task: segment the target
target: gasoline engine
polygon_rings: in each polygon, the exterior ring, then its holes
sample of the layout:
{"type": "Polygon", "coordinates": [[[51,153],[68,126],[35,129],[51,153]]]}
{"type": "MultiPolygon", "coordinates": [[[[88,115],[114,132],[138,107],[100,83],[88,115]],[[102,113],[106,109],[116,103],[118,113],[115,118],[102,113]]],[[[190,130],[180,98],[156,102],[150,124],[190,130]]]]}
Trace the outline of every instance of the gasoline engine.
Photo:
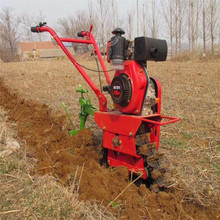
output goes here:
{"type": "Polygon", "coordinates": [[[124,113],[129,114],[141,115],[145,116],[157,112],[160,105],[160,97],[158,97],[162,91],[158,91],[158,86],[156,81],[148,76],[147,71],[147,61],[165,61],[167,56],[167,44],[165,40],[162,40],[145,37],[138,37],[133,40],[135,41],[126,40],[122,35],[126,33],[120,28],[116,28],[112,33],[115,35],[110,40],[107,45],[107,59],[111,64],[112,69],[116,69],[116,72],[110,86],[104,87],[104,91],[108,91],[110,93],[114,103],[116,104],[118,110],[124,113]]]}

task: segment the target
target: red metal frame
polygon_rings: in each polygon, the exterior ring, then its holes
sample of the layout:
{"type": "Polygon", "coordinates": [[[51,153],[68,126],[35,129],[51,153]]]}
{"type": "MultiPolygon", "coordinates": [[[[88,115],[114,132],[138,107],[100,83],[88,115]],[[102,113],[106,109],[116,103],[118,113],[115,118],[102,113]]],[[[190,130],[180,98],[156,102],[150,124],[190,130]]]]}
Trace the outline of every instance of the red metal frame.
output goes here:
{"type": "Polygon", "coordinates": [[[135,136],[140,126],[144,123],[146,130],[151,130],[150,135],[150,143],[155,143],[158,151],[159,146],[160,130],[160,126],[179,121],[179,118],[170,117],[161,115],[161,85],[159,81],[152,79],[156,87],[155,89],[157,94],[158,102],[156,106],[156,111],[153,115],[145,116],[140,115],[143,102],[148,82],[143,68],[135,60],[125,61],[125,69],[122,71],[116,71],[115,76],[125,73],[129,76],[132,86],[132,96],[129,104],[124,107],[117,105],[117,110],[111,111],[107,110],[107,100],[105,96],[88,76],[84,70],[75,59],[68,49],[64,46],[63,42],[67,42],[87,44],[92,44],[98,57],[105,75],[108,85],[111,85],[111,81],[100,52],[98,46],[92,33],[92,25],[89,31],[85,31],[81,32],[81,36],[85,36],[87,40],[81,39],[59,38],[52,28],[45,26],[34,28],[34,32],[49,32],[57,43],[65,53],[81,74],[95,93],[99,100],[99,111],[95,111],[95,121],[99,128],[103,130],[103,148],[108,149],[108,164],[113,167],[124,166],[133,172],[141,173],[143,179],[147,179],[147,172],[144,167],[144,161],[143,157],[137,154],[137,147],[135,143],[135,136]],[[115,145],[113,141],[117,137],[120,141],[115,145]],[[162,122],[163,119],[168,119],[168,121],[162,122]],[[126,113],[128,114],[121,114],[126,113]]]}
{"type": "Polygon", "coordinates": [[[80,39],[60,38],[57,35],[55,31],[51,28],[46,26],[41,26],[43,27],[36,27],[36,31],[39,32],[49,32],[57,43],[65,53],[73,64],[74,64],[77,69],[81,74],[95,93],[99,100],[99,110],[102,111],[107,111],[107,100],[105,96],[88,76],[84,70],[76,60],[69,50],[64,46],[63,42],[81,43],[84,44],[92,44],[94,47],[99,60],[105,75],[107,83],[110,85],[111,81],[108,73],[97,44],[94,37],[92,33],[91,34],[92,27],[90,28],[90,32],[86,31],[81,32],[81,35],[86,37],[86,40],[80,39]]]}
{"type": "Polygon", "coordinates": [[[154,120],[148,119],[149,118],[143,119],[143,121],[153,124],[160,126],[165,125],[179,121],[179,118],[167,116],[157,115],[159,116],[155,115],[150,116],[153,117],[155,117],[154,120]],[[169,119],[169,121],[161,122],[162,119],[169,119]]]}

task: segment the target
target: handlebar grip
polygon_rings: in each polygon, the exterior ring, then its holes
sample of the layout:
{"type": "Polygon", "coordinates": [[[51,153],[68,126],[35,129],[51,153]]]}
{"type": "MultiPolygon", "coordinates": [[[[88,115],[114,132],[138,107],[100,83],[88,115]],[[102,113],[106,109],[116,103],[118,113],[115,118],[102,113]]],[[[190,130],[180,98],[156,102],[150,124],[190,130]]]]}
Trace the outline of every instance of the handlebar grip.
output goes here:
{"type": "Polygon", "coordinates": [[[35,27],[31,27],[31,32],[39,32],[37,30],[37,26],[35,27]]]}
{"type": "Polygon", "coordinates": [[[83,31],[79,32],[77,34],[78,37],[83,37],[82,33],[83,31]]]}

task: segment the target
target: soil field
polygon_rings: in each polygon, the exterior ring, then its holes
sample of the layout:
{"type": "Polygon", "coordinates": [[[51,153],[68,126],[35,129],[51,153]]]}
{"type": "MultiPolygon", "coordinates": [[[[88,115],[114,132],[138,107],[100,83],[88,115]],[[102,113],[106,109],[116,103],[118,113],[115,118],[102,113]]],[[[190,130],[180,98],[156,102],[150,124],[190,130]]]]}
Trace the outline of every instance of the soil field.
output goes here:
{"type": "MultiPolygon", "coordinates": [[[[38,175],[51,174],[62,184],[68,187],[74,181],[78,182],[77,189],[80,200],[94,200],[106,206],[117,218],[124,219],[219,219],[220,191],[219,187],[220,177],[220,97],[220,62],[216,61],[204,62],[181,62],[149,63],[148,68],[149,75],[154,77],[161,81],[162,87],[162,111],[164,115],[176,116],[181,118],[181,122],[162,128],[161,135],[161,151],[166,154],[173,172],[173,185],[165,192],[153,193],[143,185],[139,187],[130,184],[126,169],[122,168],[112,169],[99,166],[99,156],[96,151],[99,146],[93,140],[95,131],[95,136],[99,134],[91,117],[87,126],[93,129],[83,129],[77,136],[71,137],[67,134],[68,126],[67,120],[61,105],[62,100],[66,103],[76,127],[79,126],[78,114],[79,108],[78,99],[79,95],[75,91],[80,83],[89,90],[94,106],[98,104],[96,98],[83,79],[68,60],[50,60],[42,61],[0,64],[0,105],[7,112],[9,121],[17,123],[17,139],[28,147],[28,156],[36,159],[36,165],[32,172],[33,176],[38,175]],[[119,195],[118,199],[113,201],[119,195]]],[[[95,68],[94,62],[85,57],[78,60],[89,68],[95,68]]],[[[98,86],[98,73],[88,72],[98,86]]],[[[103,86],[106,82],[102,77],[103,86]]]]}

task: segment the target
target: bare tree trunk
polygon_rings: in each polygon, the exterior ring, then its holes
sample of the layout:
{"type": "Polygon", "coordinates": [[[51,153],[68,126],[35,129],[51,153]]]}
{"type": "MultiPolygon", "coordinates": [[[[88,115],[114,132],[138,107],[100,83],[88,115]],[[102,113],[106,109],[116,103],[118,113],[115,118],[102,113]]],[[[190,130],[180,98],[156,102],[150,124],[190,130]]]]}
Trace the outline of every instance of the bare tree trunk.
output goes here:
{"type": "Polygon", "coordinates": [[[203,53],[205,56],[206,52],[206,15],[205,4],[205,0],[203,0],[203,53]]]}
{"type": "Polygon", "coordinates": [[[152,38],[156,38],[157,36],[157,32],[158,28],[157,27],[156,16],[159,16],[157,15],[156,14],[156,10],[155,1],[150,2],[152,3],[152,38]]]}
{"type": "Polygon", "coordinates": [[[169,2],[162,0],[161,1],[162,8],[163,10],[163,14],[168,27],[168,31],[170,40],[170,51],[171,57],[172,59],[173,51],[173,1],[175,0],[170,0],[169,2]]]}
{"type": "Polygon", "coordinates": [[[137,35],[139,38],[139,1],[137,0],[137,35]]]}
{"type": "Polygon", "coordinates": [[[210,30],[211,46],[211,53],[214,54],[214,45],[215,31],[216,21],[215,18],[217,5],[216,7],[216,1],[214,0],[210,0],[210,30]]]}
{"type": "Polygon", "coordinates": [[[112,0],[112,9],[113,23],[113,27],[116,28],[116,11],[115,7],[114,0],[112,0]]]}
{"type": "Polygon", "coordinates": [[[190,2],[191,16],[192,21],[191,26],[191,32],[192,46],[192,51],[194,51],[195,40],[194,25],[194,0],[191,0],[190,2]]]}
{"type": "Polygon", "coordinates": [[[110,16],[110,12],[109,7],[111,8],[111,2],[106,0],[96,0],[96,17],[100,31],[100,39],[102,48],[101,52],[102,51],[105,59],[105,52],[106,48],[105,47],[108,40],[107,38],[109,33],[113,30],[113,25],[112,18],[108,16],[110,16]]]}
{"type": "Polygon", "coordinates": [[[143,3],[143,35],[146,36],[146,27],[145,18],[146,20],[145,13],[145,6],[143,3]]]}
{"type": "Polygon", "coordinates": [[[178,31],[179,31],[178,35],[179,39],[178,46],[178,51],[180,54],[181,49],[182,37],[182,23],[183,19],[182,16],[182,12],[180,0],[178,0],[178,4],[179,18],[179,24],[178,31]]]}
{"type": "Polygon", "coordinates": [[[198,0],[196,2],[196,27],[195,36],[196,46],[196,50],[198,48],[198,44],[199,32],[199,22],[200,8],[200,1],[198,0]]]}
{"type": "Polygon", "coordinates": [[[192,37],[191,32],[191,13],[190,0],[189,0],[188,9],[188,41],[189,51],[191,51],[191,35],[192,37]]]}
{"type": "Polygon", "coordinates": [[[131,40],[133,36],[133,24],[134,18],[134,14],[131,10],[131,12],[128,12],[127,14],[128,26],[128,30],[127,28],[128,32],[127,30],[128,38],[129,39],[131,40]]]}
{"type": "Polygon", "coordinates": [[[94,19],[94,10],[92,2],[92,0],[89,0],[88,3],[89,18],[89,21],[90,25],[93,23],[94,19]]]}
{"type": "Polygon", "coordinates": [[[33,34],[30,30],[30,28],[33,23],[32,23],[34,19],[28,15],[27,14],[23,14],[25,15],[22,15],[22,20],[21,22],[23,26],[23,30],[24,30],[23,32],[25,36],[25,38],[23,38],[27,41],[31,41],[32,43],[33,39],[33,34]]]}
{"type": "MultiPolygon", "coordinates": [[[[105,57],[105,50],[104,52],[105,45],[104,47],[105,43],[105,36],[104,38],[105,34],[105,22],[101,22],[101,40],[103,51],[102,51],[104,54],[104,59],[105,57]]],[[[101,19],[104,20],[104,14],[103,9],[104,11],[103,6],[103,2],[104,1],[100,0],[100,9],[101,19]]]]}
{"type": "Polygon", "coordinates": [[[170,15],[170,26],[169,24],[170,28],[170,34],[171,48],[171,57],[172,59],[173,51],[173,7],[172,9],[173,5],[173,0],[170,0],[170,9],[169,7],[170,15]]]}
{"type": "Polygon", "coordinates": [[[178,6],[178,0],[175,0],[175,41],[176,39],[175,46],[175,54],[177,54],[178,46],[178,19],[179,21],[178,16],[178,8],[177,10],[178,6]]]}

